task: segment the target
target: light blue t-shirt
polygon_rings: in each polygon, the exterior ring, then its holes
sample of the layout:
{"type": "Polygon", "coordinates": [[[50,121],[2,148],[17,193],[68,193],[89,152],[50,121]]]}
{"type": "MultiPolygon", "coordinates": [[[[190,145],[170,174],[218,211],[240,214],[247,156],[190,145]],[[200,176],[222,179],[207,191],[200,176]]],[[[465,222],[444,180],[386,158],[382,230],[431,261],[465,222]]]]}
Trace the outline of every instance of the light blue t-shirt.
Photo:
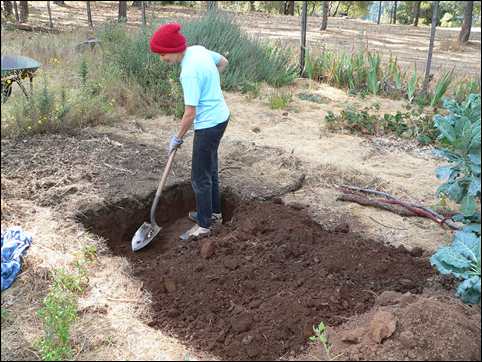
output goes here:
{"type": "Polygon", "coordinates": [[[194,129],[196,130],[214,127],[218,124],[225,122],[228,118],[230,113],[223,96],[220,84],[220,76],[216,66],[222,58],[220,54],[209,50],[202,46],[191,46],[186,49],[181,65],[181,71],[180,80],[182,85],[184,97],[184,105],[196,106],[196,117],[194,121],[194,129]]]}

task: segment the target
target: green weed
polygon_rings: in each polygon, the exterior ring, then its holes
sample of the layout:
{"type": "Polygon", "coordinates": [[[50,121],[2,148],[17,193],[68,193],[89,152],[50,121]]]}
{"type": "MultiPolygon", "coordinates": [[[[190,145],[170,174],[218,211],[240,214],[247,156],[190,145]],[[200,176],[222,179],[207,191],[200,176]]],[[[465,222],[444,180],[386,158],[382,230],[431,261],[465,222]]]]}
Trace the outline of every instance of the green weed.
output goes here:
{"type": "Polygon", "coordinates": [[[273,91],[269,96],[269,102],[270,108],[275,110],[278,109],[283,109],[287,107],[290,103],[292,100],[292,94],[291,92],[283,91],[273,91]]]}

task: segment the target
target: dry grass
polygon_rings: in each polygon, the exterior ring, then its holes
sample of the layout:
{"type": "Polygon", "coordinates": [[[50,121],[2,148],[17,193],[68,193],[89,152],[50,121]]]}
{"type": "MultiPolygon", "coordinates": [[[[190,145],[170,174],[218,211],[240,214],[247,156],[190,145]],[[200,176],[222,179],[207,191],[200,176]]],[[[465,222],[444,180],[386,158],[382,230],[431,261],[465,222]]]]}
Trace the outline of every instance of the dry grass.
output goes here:
{"type": "Polygon", "coordinates": [[[14,225],[20,225],[32,234],[33,242],[24,259],[21,272],[12,286],[2,293],[2,313],[6,310],[6,317],[2,321],[1,346],[1,360],[40,360],[40,355],[33,345],[43,334],[43,325],[37,314],[52,282],[51,271],[60,267],[69,269],[72,262],[77,259],[86,245],[95,245],[97,252],[97,258],[88,268],[89,285],[85,293],[80,296],[78,302],[78,318],[72,327],[71,336],[74,352],[74,359],[81,360],[173,359],[183,359],[189,352],[174,339],[150,328],[145,323],[150,317],[151,296],[143,291],[141,286],[131,275],[131,266],[125,257],[112,257],[102,239],[85,231],[81,225],[50,209],[37,207],[33,203],[25,201],[21,202],[4,198],[2,193],[2,230],[14,225]],[[163,348],[151,348],[156,344],[163,348]]]}

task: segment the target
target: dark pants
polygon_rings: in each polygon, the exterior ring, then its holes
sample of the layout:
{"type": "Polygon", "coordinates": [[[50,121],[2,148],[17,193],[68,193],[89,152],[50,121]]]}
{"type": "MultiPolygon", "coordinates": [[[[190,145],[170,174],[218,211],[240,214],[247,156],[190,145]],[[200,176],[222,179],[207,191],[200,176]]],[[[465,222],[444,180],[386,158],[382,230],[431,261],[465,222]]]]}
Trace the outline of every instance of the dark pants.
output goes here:
{"type": "Polygon", "coordinates": [[[196,200],[196,206],[198,225],[205,228],[210,228],[212,213],[221,213],[218,172],[218,150],[221,139],[224,133],[229,120],[229,117],[226,122],[219,124],[214,127],[195,131],[193,145],[192,168],[192,185],[196,200]]]}

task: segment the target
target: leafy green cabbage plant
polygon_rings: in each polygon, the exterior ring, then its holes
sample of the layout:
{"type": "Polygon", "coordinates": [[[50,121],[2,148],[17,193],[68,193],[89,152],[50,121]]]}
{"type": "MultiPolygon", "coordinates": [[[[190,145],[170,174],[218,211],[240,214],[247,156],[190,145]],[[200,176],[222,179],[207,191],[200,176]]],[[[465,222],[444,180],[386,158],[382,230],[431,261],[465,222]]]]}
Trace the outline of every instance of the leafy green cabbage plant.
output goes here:
{"type": "Polygon", "coordinates": [[[448,160],[451,164],[437,168],[437,177],[446,181],[437,190],[437,194],[442,194],[460,205],[460,213],[453,217],[454,221],[462,222],[467,225],[461,230],[456,232],[451,245],[442,247],[431,257],[431,263],[441,274],[452,275],[462,281],[457,290],[457,296],[467,303],[474,304],[480,303],[480,295],[481,283],[480,279],[481,269],[481,257],[480,253],[481,231],[480,197],[481,191],[481,133],[480,94],[471,94],[464,103],[460,104],[453,100],[444,101],[444,106],[448,111],[447,115],[438,115],[434,117],[435,126],[440,132],[440,139],[445,148],[439,149],[437,153],[448,160]]]}

